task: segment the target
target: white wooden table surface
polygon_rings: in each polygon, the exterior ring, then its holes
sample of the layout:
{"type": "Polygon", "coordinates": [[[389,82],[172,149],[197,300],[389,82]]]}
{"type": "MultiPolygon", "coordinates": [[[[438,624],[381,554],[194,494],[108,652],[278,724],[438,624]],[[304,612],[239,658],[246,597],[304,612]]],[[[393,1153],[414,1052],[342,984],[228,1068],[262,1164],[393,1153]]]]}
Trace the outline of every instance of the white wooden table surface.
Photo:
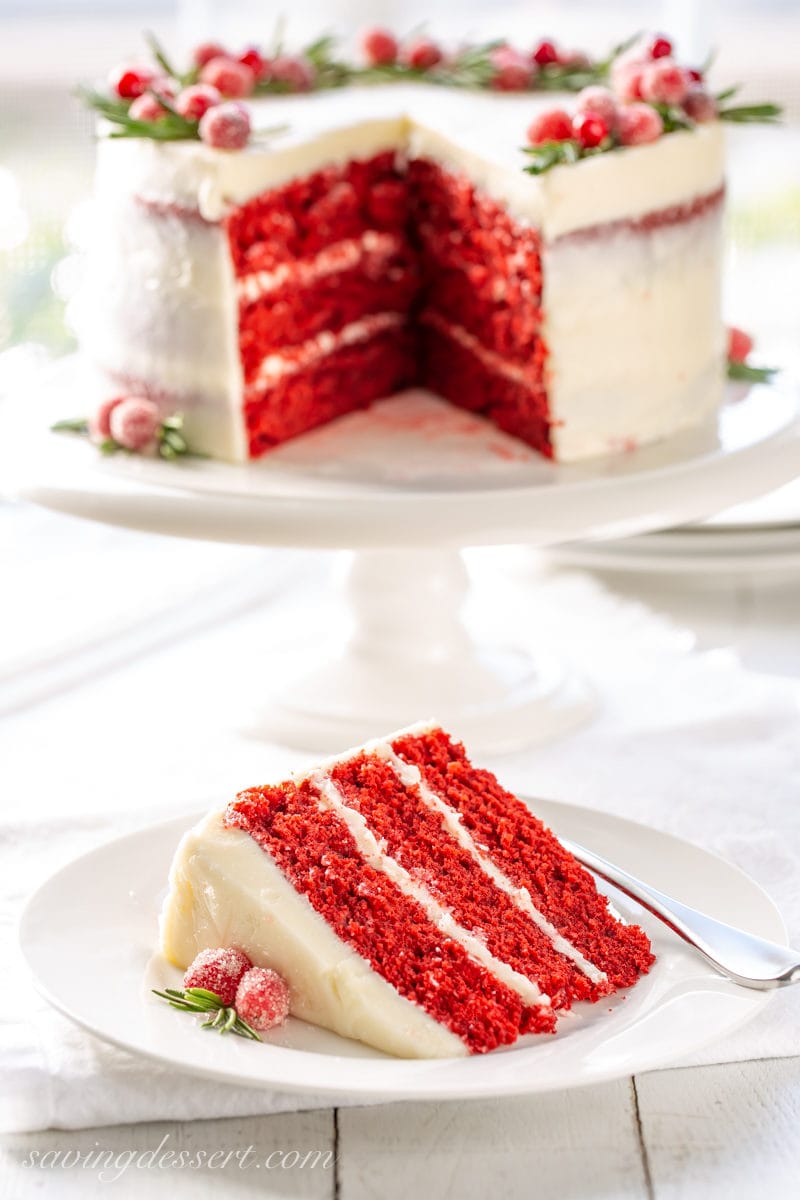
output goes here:
{"type": "MultiPolygon", "coordinates": [[[[780,1059],[655,1072],[603,1085],[545,1097],[479,1102],[393,1105],[243,1119],[148,1124],[6,1136],[0,1139],[0,1200],[38,1195],[69,1198],[97,1194],[110,1185],[115,1197],[269,1197],[361,1197],[554,1198],[726,1198],[797,1195],[800,1190],[800,1059],[780,1059]],[[103,1173],[92,1169],[39,1167],[43,1155],[54,1150],[83,1154],[111,1151],[117,1164],[103,1173]],[[204,1156],[204,1165],[182,1169],[123,1165],[131,1156],[160,1147],[204,1156]]],[[[762,591],[756,583],[690,593],[648,578],[630,583],[616,579],[609,583],[697,631],[700,646],[734,645],[752,668],[800,677],[797,605],[800,583],[762,591]]],[[[35,664],[23,644],[13,678],[25,699],[25,712],[16,718],[33,735],[67,711],[74,689],[100,687],[114,664],[108,653],[120,636],[110,620],[103,662],[87,648],[77,665],[62,646],[52,662],[35,664]]],[[[77,556],[92,542],[86,526],[26,515],[32,560],[52,539],[73,539],[77,556]]],[[[139,655],[158,653],[157,640],[143,636],[120,643],[139,655]]],[[[225,598],[218,600],[216,620],[225,620],[225,598]]],[[[69,603],[69,582],[64,580],[63,603],[69,603]]]]}

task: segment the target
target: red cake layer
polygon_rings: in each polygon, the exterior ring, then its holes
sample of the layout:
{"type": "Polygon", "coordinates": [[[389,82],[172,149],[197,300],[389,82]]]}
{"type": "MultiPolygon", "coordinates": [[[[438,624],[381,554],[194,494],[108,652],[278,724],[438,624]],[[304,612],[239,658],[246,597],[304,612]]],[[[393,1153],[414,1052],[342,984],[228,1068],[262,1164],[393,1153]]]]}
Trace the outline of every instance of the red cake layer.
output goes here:
{"type": "Polygon", "coordinates": [[[425,386],[458,406],[488,417],[501,429],[519,438],[547,457],[553,457],[546,388],[533,372],[522,379],[509,377],[478,353],[456,339],[453,327],[438,323],[434,326],[426,322],[420,326],[419,346],[421,379],[425,386]]]}
{"type": "Polygon", "coordinates": [[[465,1042],[474,1054],[514,1042],[521,1032],[552,1030],[555,1018],[551,1009],[525,1008],[519,996],[469,956],[461,945],[445,935],[428,919],[422,907],[363,859],[348,828],[332,811],[319,809],[315,792],[307,781],[298,786],[290,782],[283,785],[247,790],[226,811],[225,824],[246,830],[271,857],[296,890],[305,896],[333,930],[404,997],[415,1003],[465,1042]]]}
{"type": "Polygon", "coordinates": [[[279,264],[311,257],[330,244],[348,238],[359,237],[368,229],[405,232],[408,216],[407,183],[399,170],[395,151],[388,151],[367,160],[353,160],[342,166],[331,166],[262,193],[232,211],[225,222],[235,273],[240,277],[254,271],[269,270],[279,264]]]}
{"type": "Polygon", "coordinates": [[[412,383],[421,383],[463,407],[481,413],[545,454],[550,453],[545,367],[547,350],[540,336],[542,282],[539,238],[535,230],[517,225],[498,204],[478,192],[466,179],[451,175],[424,158],[404,165],[389,151],[369,159],[324,169],[261,194],[232,212],[225,222],[234,268],[240,283],[239,344],[246,387],[245,414],[252,455],[412,383]],[[303,343],[323,332],[337,333],[366,317],[389,312],[405,315],[410,337],[382,336],[369,348],[332,349],[326,365],[315,360],[267,389],[259,377],[266,356],[303,343]],[[475,347],[466,347],[448,335],[453,326],[477,339],[475,347]],[[511,379],[500,370],[507,362],[524,367],[525,380],[511,379]],[[338,246],[347,266],[330,271],[338,246]],[[375,356],[384,345],[391,351],[385,363],[375,356]],[[386,235],[397,247],[387,258],[386,235]],[[377,233],[384,244],[369,249],[377,233]],[[355,246],[362,248],[356,262],[351,260],[355,246]]]}
{"type": "Polygon", "coordinates": [[[421,313],[433,311],[474,334],[484,345],[514,361],[527,363],[539,358],[539,333],[542,317],[542,283],[541,242],[537,231],[513,221],[507,212],[491,198],[480,193],[466,178],[454,176],[427,159],[414,159],[408,166],[412,231],[420,251],[422,274],[421,313]]]}
{"type": "Polygon", "coordinates": [[[647,935],[637,926],[620,924],[609,911],[607,899],[598,891],[591,875],[561,847],[554,836],[517,797],[503,789],[492,773],[471,766],[462,745],[453,742],[441,729],[419,735],[403,735],[392,744],[401,758],[418,766],[429,785],[444,796],[461,815],[465,826],[494,862],[514,883],[527,888],[540,911],[571,943],[604,972],[615,987],[631,986],[654,962],[647,935]]]}
{"type": "Polygon", "coordinates": [[[407,788],[387,761],[364,752],[332,769],[331,777],[348,804],[363,815],[369,827],[385,848],[411,875],[423,879],[428,890],[450,912],[461,926],[478,935],[492,954],[534,982],[550,998],[554,1007],[566,1008],[576,999],[596,998],[611,988],[594,985],[573,961],[556,952],[549,937],[477,866],[474,857],[445,828],[442,815],[425,805],[417,787],[407,788]]]}
{"type": "Polygon", "coordinates": [[[299,287],[290,279],[278,288],[266,292],[255,301],[240,303],[239,328],[239,346],[246,382],[250,381],[266,354],[300,343],[324,330],[336,332],[365,316],[386,312],[408,313],[418,293],[419,284],[416,258],[407,243],[401,243],[395,253],[389,256],[364,253],[357,267],[327,273],[299,287]]]}
{"type": "Polygon", "coordinates": [[[401,326],[387,329],[354,344],[343,345],[299,370],[279,377],[262,385],[253,384],[245,392],[245,416],[250,456],[257,457],[273,446],[351,411],[366,407],[373,401],[408,386],[416,376],[416,352],[414,334],[407,328],[401,326]]]}

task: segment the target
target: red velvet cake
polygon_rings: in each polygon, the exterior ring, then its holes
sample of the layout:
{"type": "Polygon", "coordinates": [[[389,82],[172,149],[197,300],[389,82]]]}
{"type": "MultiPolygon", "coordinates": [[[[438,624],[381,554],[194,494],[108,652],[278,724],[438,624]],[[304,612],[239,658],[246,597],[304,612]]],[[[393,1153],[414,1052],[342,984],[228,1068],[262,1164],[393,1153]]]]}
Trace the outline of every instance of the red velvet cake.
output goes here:
{"type": "Polygon", "coordinates": [[[292,1014],[400,1056],[431,1057],[485,1052],[514,1042],[522,1035],[554,1032],[559,1012],[633,985],[654,961],[646,934],[616,917],[591,877],[517,797],[504,790],[492,774],[472,767],[462,745],[434,725],[421,725],[350,752],[283,783],[250,789],[186,836],[176,856],[162,922],[162,946],[167,957],[183,968],[205,947],[236,945],[258,965],[275,969],[289,984],[292,1014]]]}

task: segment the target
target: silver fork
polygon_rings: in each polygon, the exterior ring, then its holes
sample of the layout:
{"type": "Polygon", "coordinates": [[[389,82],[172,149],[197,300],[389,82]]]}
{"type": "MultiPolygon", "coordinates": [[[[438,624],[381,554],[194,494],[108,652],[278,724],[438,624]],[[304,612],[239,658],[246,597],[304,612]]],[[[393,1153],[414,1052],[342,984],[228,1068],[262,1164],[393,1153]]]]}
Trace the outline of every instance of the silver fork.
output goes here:
{"type": "Polygon", "coordinates": [[[717,971],[743,986],[764,991],[800,982],[800,952],[761,938],[715,919],[668,896],[590,850],[565,838],[558,838],[562,845],[592,872],[638,902],[702,955],[717,971]]]}

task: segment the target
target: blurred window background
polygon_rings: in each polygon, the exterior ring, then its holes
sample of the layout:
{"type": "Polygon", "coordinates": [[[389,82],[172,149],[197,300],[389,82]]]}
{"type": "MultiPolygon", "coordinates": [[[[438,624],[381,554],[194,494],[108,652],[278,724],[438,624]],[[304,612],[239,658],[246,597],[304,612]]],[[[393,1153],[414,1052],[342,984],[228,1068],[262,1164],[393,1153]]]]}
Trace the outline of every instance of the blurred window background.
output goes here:
{"type": "Polygon", "coordinates": [[[142,31],[152,29],[177,57],[210,36],[235,46],[268,41],[277,21],[285,17],[287,42],[300,45],[325,30],[339,34],[353,48],[354,33],[371,24],[385,24],[402,33],[423,23],[433,35],[449,41],[504,35],[526,47],[543,36],[599,52],[641,28],[663,30],[674,39],[681,60],[701,62],[712,47],[717,49],[712,81],[719,86],[739,81],[746,99],[772,99],[784,105],[787,119],[782,129],[748,128],[730,130],[730,244],[726,298],[727,318],[757,333],[760,361],[786,365],[800,356],[800,3],[796,0],[675,0],[651,4],[571,0],[485,4],[484,0],[402,0],[343,0],[280,6],[257,0],[149,0],[0,0],[0,393],[16,392],[41,363],[75,349],[68,302],[80,284],[83,251],[91,235],[90,197],[94,153],[92,118],[72,94],[76,83],[102,80],[113,63],[143,52],[142,31]]]}

